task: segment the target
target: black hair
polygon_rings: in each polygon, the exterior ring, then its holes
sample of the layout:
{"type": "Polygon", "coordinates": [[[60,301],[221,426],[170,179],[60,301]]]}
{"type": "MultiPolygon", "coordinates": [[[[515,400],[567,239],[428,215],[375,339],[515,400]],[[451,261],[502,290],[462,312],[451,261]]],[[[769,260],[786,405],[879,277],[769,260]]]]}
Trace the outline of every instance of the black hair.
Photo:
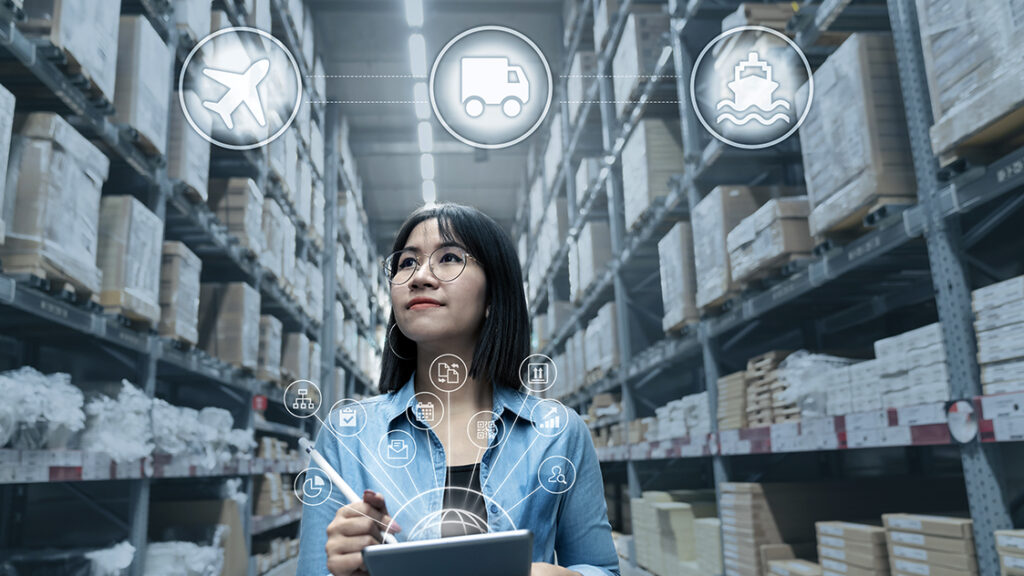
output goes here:
{"type": "MultiPolygon", "coordinates": [[[[442,241],[459,243],[474,257],[485,273],[486,280],[485,309],[490,308],[484,321],[470,366],[469,376],[475,379],[483,375],[496,385],[517,389],[522,386],[519,374],[520,364],[529,353],[530,322],[523,285],[523,278],[515,247],[510,237],[492,218],[473,207],[445,202],[419,208],[410,215],[402,225],[395,239],[392,252],[403,250],[414,227],[425,221],[436,219],[442,241]]],[[[391,341],[384,344],[378,388],[381,394],[399,390],[411,378],[416,366],[416,345],[397,328],[393,309],[388,318],[386,337],[391,341]]]]}

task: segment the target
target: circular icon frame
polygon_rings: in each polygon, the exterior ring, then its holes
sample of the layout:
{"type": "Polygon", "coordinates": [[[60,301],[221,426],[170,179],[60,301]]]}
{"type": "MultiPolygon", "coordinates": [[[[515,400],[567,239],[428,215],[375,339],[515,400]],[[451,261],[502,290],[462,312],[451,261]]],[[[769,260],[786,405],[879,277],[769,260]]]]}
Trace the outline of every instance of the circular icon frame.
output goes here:
{"type": "MultiPolygon", "coordinates": [[[[518,31],[504,26],[486,25],[465,30],[447,42],[433,62],[428,82],[430,104],[438,121],[446,131],[458,140],[472,147],[490,150],[502,149],[516,145],[530,136],[542,125],[550,110],[553,94],[553,79],[550,66],[542,51],[530,38],[518,31]],[[536,53],[543,65],[547,86],[544,106],[537,120],[524,133],[506,141],[492,144],[476,141],[461,134],[445,118],[438,106],[435,94],[435,83],[439,66],[448,51],[460,41],[470,36],[482,32],[499,32],[511,35],[523,42],[536,53]]],[[[483,114],[485,108],[481,99],[472,97],[466,99],[464,112],[473,119],[483,114]],[[470,109],[468,105],[479,102],[478,113],[472,114],[477,108],[470,109]]],[[[506,117],[517,117],[522,110],[521,102],[518,110],[512,110],[508,107],[511,96],[502,101],[501,108],[506,117]]]]}
{"type": "Polygon", "coordinates": [[[524,388],[535,394],[539,394],[545,392],[554,386],[557,379],[558,373],[557,365],[552,358],[544,354],[536,353],[528,356],[522,361],[519,367],[519,379],[524,388]],[[551,366],[551,375],[546,386],[542,388],[536,389],[527,384],[530,380],[529,375],[524,380],[524,367],[527,367],[527,373],[533,364],[540,364],[543,362],[530,362],[530,360],[536,358],[544,359],[544,364],[551,366]]]}
{"type": "Polygon", "coordinates": [[[333,484],[330,479],[324,471],[318,468],[309,467],[299,472],[293,480],[293,492],[297,499],[305,506],[319,506],[331,499],[333,488],[333,484]],[[306,481],[311,474],[323,478],[326,489],[326,493],[320,501],[307,502],[305,498],[313,498],[320,499],[320,495],[310,496],[306,493],[306,481]],[[303,479],[301,491],[299,482],[300,478],[303,479]]]}
{"type": "Polygon", "coordinates": [[[230,150],[248,150],[262,147],[272,142],[285,133],[297,116],[304,95],[301,71],[293,54],[281,41],[266,31],[246,26],[239,26],[220,29],[208,35],[195,44],[184,60],[179,75],[177,88],[179,104],[187,122],[197,133],[211,144],[230,150]],[[294,72],[296,85],[296,98],[289,117],[275,133],[258,142],[243,145],[233,144],[221,141],[203,131],[192,116],[185,101],[185,82],[189,66],[196,54],[208,43],[218,37],[230,33],[247,33],[256,34],[271,41],[275,45],[285,54],[294,72]]]}
{"type": "Polygon", "coordinates": [[[814,92],[814,85],[813,72],[805,55],[798,45],[785,35],[768,27],[756,25],[745,25],[729,29],[718,35],[707,44],[694,61],[690,79],[689,95],[692,107],[698,120],[711,136],[728,145],[741,149],[754,150],[768,148],[784,141],[794,135],[804,122],[811,108],[814,92]],[[761,32],[769,34],[785,42],[798,56],[803,65],[807,76],[808,92],[806,103],[796,122],[783,134],[767,142],[755,144],[742,143],[726,137],[712,127],[703,114],[698,103],[696,87],[697,80],[704,57],[717,45],[723,40],[735,34],[739,34],[745,32],[761,32]]]}
{"type": "Polygon", "coordinates": [[[292,382],[285,388],[282,398],[286,411],[294,417],[301,419],[305,419],[315,416],[321,407],[323,399],[322,393],[317,385],[313,382],[309,380],[300,379],[292,382]],[[300,410],[296,403],[303,402],[307,395],[296,392],[293,404],[289,404],[288,397],[288,392],[301,383],[307,384],[316,390],[317,396],[314,407],[307,408],[310,412],[304,415],[297,414],[293,410],[300,410]]]}
{"type": "Polygon", "coordinates": [[[574,486],[577,476],[576,468],[572,461],[563,456],[557,455],[553,455],[543,460],[538,468],[537,476],[540,487],[547,492],[554,495],[562,494],[569,491],[574,486]],[[572,474],[572,480],[566,488],[557,491],[549,490],[543,477],[547,473],[541,474],[544,472],[545,464],[551,459],[557,459],[564,462],[569,465],[566,471],[571,468],[572,474]]]}

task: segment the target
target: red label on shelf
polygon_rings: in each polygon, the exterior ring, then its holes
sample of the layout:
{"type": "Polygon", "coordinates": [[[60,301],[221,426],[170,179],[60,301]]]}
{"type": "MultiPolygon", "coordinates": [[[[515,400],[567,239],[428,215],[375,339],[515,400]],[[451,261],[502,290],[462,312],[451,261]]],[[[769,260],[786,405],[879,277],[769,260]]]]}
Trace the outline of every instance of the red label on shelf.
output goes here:
{"type": "Polygon", "coordinates": [[[266,410],[268,405],[267,398],[265,395],[253,395],[252,406],[255,411],[262,412],[266,410]]]}

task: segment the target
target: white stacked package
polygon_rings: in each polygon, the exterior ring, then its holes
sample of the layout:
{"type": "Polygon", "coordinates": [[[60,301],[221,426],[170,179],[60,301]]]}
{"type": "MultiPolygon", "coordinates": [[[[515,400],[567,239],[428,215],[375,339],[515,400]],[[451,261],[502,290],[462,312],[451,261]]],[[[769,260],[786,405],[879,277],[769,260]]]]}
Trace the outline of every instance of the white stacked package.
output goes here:
{"type": "Polygon", "coordinates": [[[194,346],[198,341],[198,318],[202,261],[184,243],[176,241],[165,241],[162,246],[160,276],[159,301],[161,309],[160,320],[158,328],[160,335],[186,342],[194,346]]]}
{"type": "Polygon", "coordinates": [[[699,320],[699,312],[696,306],[696,295],[697,285],[694,258],[692,227],[689,222],[677,222],[658,243],[661,289],[663,308],[662,328],[666,331],[674,330],[699,320]]]}
{"type": "Polygon", "coordinates": [[[97,266],[98,230],[101,188],[108,175],[109,161],[105,155],[62,118],[54,113],[35,112],[28,115],[21,124],[20,132],[22,137],[12,151],[13,169],[18,171],[17,187],[6,191],[5,219],[8,228],[0,256],[5,272],[11,274],[26,273],[58,278],[90,293],[99,293],[101,286],[101,272],[97,266]]]}
{"type": "Polygon", "coordinates": [[[192,42],[197,42],[205,37],[210,33],[211,3],[206,0],[173,0],[173,14],[175,23],[178,30],[190,38],[192,42]]]}
{"type": "Polygon", "coordinates": [[[978,349],[977,357],[981,368],[981,380],[985,394],[1024,391],[1024,276],[1020,276],[973,291],[972,304],[975,315],[974,323],[978,349]]]}
{"type": "Polygon", "coordinates": [[[561,117],[560,113],[556,113],[551,116],[549,123],[549,133],[544,155],[544,182],[545,190],[551,190],[555,184],[555,180],[561,167],[563,154],[562,129],[561,117]]]}
{"type": "Polygon", "coordinates": [[[654,74],[657,62],[667,43],[663,37],[669,32],[669,15],[660,12],[643,10],[630,13],[626,21],[612,64],[612,68],[614,72],[613,89],[617,117],[621,117],[624,110],[631,109],[637,90],[647,82],[650,76],[654,74]]]}
{"type": "Polygon", "coordinates": [[[807,196],[794,196],[769,200],[753,214],[746,218],[728,233],[726,241],[733,281],[740,282],[765,274],[777,267],[796,258],[807,257],[813,249],[813,241],[809,233],[807,218],[810,211],[807,196]]]}
{"type": "Polygon", "coordinates": [[[4,242],[6,230],[4,209],[5,205],[6,185],[14,118],[15,98],[6,88],[0,85],[0,245],[4,242]]]}
{"type": "Polygon", "coordinates": [[[262,234],[264,196],[254,180],[247,178],[230,178],[226,180],[215,180],[210,182],[209,204],[222,224],[226,226],[228,232],[238,238],[241,244],[254,255],[260,255],[263,241],[262,234]]]}
{"type": "Polygon", "coordinates": [[[115,110],[114,121],[132,126],[146,142],[146,146],[161,155],[166,152],[168,115],[171,93],[171,52],[145,16],[139,15],[128,15],[120,17],[117,65],[117,77],[114,102],[115,110]]]}
{"type": "Polygon", "coordinates": [[[568,105],[569,122],[570,126],[575,126],[583,102],[587,100],[587,96],[592,86],[596,83],[597,61],[597,56],[595,52],[586,50],[581,50],[576,52],[570,67],[566,90],[568,105]]]}
{"type": "Polygon", "coordinates": [[[259,260],[262,267],[276,278],[280,278],[284,272],[284,257],[283,253],[285,230],[284,223],[288,218],[275,198],[267,197],[264,201],[262,213],[262,224],[261,228],[263,240],[262,249],[259,260]]]}
{"type": "Polygon", "coordinates": [[[102,197],[97,255],[97,262],[102,272],[102,289],[100,295],[100,303],[108,312],[120,314],[155,326],[160,319],[160,274],[163,227],[163,221],[134,197],[125,195],[107,195],[102,197]]]}
{"type": "MultiPolygon", "coordinates": [[[[596,157],[586,157],[581,159],[575,175],[575,186],[576,204],[578,208],[582,207],[585,201],[590,188],[595,185],[599,177],[602,164],[600,158],[596,157]]],[[[595,194],[603,193],[603,190],[596,190],[595,194]]]]}
{"type": "Polygon", "coordinates": [[[585,292],[598,277],[612,258],[611,240],[608,222],[592,221],[584,225],[577,240],[578,263],[579,269],[579,283],[573,290],[581,293],[585,292]]]}
{"type": "Polygon", "coordinates": [[[595,317],[588,325],[586,331],[586,358],[588,371],[597,371],[605,372],[619,365],[618,335],[614,302],[609,302],[602,306],[595,317]]]}
{"type": "Polygon", "coordinates": [[[935,323],[896,336],[876,341],[874,345],[875,354],[878,359],[883,408],[889,408],[945,401],[950,398],[949,379],[941,324],[935,323]]]}
{"type": "Polygon", "coordinates": [[[535,178],[530,186],[528,194],[529,204],[529,221],[530,225],[529,230],[536,231],[537,227],[542,219],[544,212],[544,201],[545,195],[543,178],[539,177],[535,178]]]}
{"type": "MultiPolygon", "coordinates": [[[[117,71],[120,0],[108,0],[101,2],[90,0],[38,0],[28,2],[24,5],[26,20],[18,26],[32,33],[41,33],[47,35],[50,42],[70,55],[80,68],[83,75],[110,101],[114,100],[117,71]]],[[[170,76],[169,63],[165,72],[170,76]]]]}
{"type": "Polygon", "coordinates": [[[721,521],[717,518],[701,518],[694,521],[696,548],[696,557],[700,574],[707,576],[717,576],[724,573],[724,568],[722,562],[722,550],[721,521]]]}
{"type": "Polygon", "coordinates": [[[639,121],[622,150],[622,174],[625,224],[627,228],[632,229],[656,199],[666,197],[670,192],[670,178],[684,170],[682,146],[676,141],[679,136],[677,122],[661,119],[644,119],[639,121]]]}
{"type": "MultiPolygon", "coordinates": [[[[210,143],[195,129],[187,121],[178,101],[182,99],[195,105],[199,103],[200,98],[195,92],[185,91],[184,93],[174,92],[168,128],[167,171],[168,177],[181,182],[193,197],[205,202],[208,197],[208,184],[210,153],[210,143]]],[[[194,120],[202,130],[209,131],[209,116],[199,114],[194,120]]]]}
{"type": "Polygon", "coordinates": [[[257,368],[257,377],[270,382],[278,382],[281,377],[281,358],[283,333],[283,326],[281,321],[272,315],[261,315],[259,326],[259,342],[257,368]]]}
{"type": "Polygon", "coordinates": [[[947,0],[917,0],[917,12],[925,67],[934,118],[930,132],[933,151],[937,154],[944,154],[960,147],[982,147],[1013,139],[1018,147],[1021,123],[1019,111],[1024,104],[1024,77],[1021,73],[1024,54],[1020,49],[1020,41],[1024,28],[1018,4],[1004,0],[977,0],[970,2],[958,2],[947,0]]]}
{"type": "MultiPolygon", "coordinates": [[[[864,216],[873,206],[884,203],[916,204],[916,183],[891,35],[883,33],[857,33],[850,36],[814,73],[814,101],[800,132],[806,187],[812,210],[809,219],[810,232],[814,235],[860,227],[864,216]]],[[[806,84],[800,90],[806,92],[806,84]]]]}
{"type": "Polygon", "coordinates": [[[24,450],[55,449],[66,449],[73,434],[82,430],[85,424],[85,414],[83,410],[84,398],[81,390],[72,384],[70,374],[56,373],[45,375],[30,366],[0,373],[0,396],[6,400],[0,407],[0,448],[10,444],[12,448],[24,450]]]}
{"type": "Polygon", "coordinates": [[[691,216],[693,230],[695,263],[697,274],[696,304],[702,310],[722,303],[734,290],[728,251],[726,242],[728,233],[745,218],[755,212],[760,207],[752,189],[744,186],[718,186],[697,204],[691,216]]]}

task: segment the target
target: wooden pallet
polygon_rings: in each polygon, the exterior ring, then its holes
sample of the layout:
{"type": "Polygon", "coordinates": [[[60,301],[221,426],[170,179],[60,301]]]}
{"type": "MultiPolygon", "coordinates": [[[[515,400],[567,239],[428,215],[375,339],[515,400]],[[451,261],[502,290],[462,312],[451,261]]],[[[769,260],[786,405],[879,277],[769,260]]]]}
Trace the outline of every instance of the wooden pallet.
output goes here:
{"type": "Polygon", "coordinates": [[[48,24],[38,27],[28,23],[21,26],[23,30],[33,35],[32,39],[36,44],[36,54],[49,60],[67,77],[69,81],[85,94],[91,104],[103,112],[110,113],[114,112],[113,102],[107,97],[88,71],[80,62],[72,52],[63,47],[56,46],[49,41],[50,28],[48,24]]]}
{"type": "Polygon", "coordinates": [[[120,317],[129,325],[136,327],[143,327],[150,330],[156,329],[160,316],[160,307],[154,303],[147,302],[137,296],[122,290],[109,290],[100,292],[100,303],[103,307],[105,313],[120,317]]]}
{"type": "Polygon", "coordinates": [[[60,270],[50,262],[48,258],[35,254],[21,254],[19,255],[4,255],[3,260],[3,269],[4,273],[39,290],[59,297],[67,301],[100,309],[100,295],[98,291],[60,270]]]}
{"type": "Polygon", "coordinates": [[[766,262],[751,274],[741,280],[735,280],[740,290],[744,292],[762,290],[775,283],[784,279],[805,268],[814,254],[800,252],[802,253],[786,253],[766,262]]]}
{"type": "Polygon", "coordinates": [[[687,334],[699,324],[700,320],[699,318],[685,318],[664,330],[664,333],[668,336],[684,336],[687,334]]]}
{"type": "Polygon", "coordinates": [[[813,253],[819,256],[823,255],[835,248],[844,245],[868,232],[895,215],[914,205],[914,200],[907,196],[882,196],[852,212],[845,218],[832,226],[829,230],[812,236],[815,247],[813,253]]]}

